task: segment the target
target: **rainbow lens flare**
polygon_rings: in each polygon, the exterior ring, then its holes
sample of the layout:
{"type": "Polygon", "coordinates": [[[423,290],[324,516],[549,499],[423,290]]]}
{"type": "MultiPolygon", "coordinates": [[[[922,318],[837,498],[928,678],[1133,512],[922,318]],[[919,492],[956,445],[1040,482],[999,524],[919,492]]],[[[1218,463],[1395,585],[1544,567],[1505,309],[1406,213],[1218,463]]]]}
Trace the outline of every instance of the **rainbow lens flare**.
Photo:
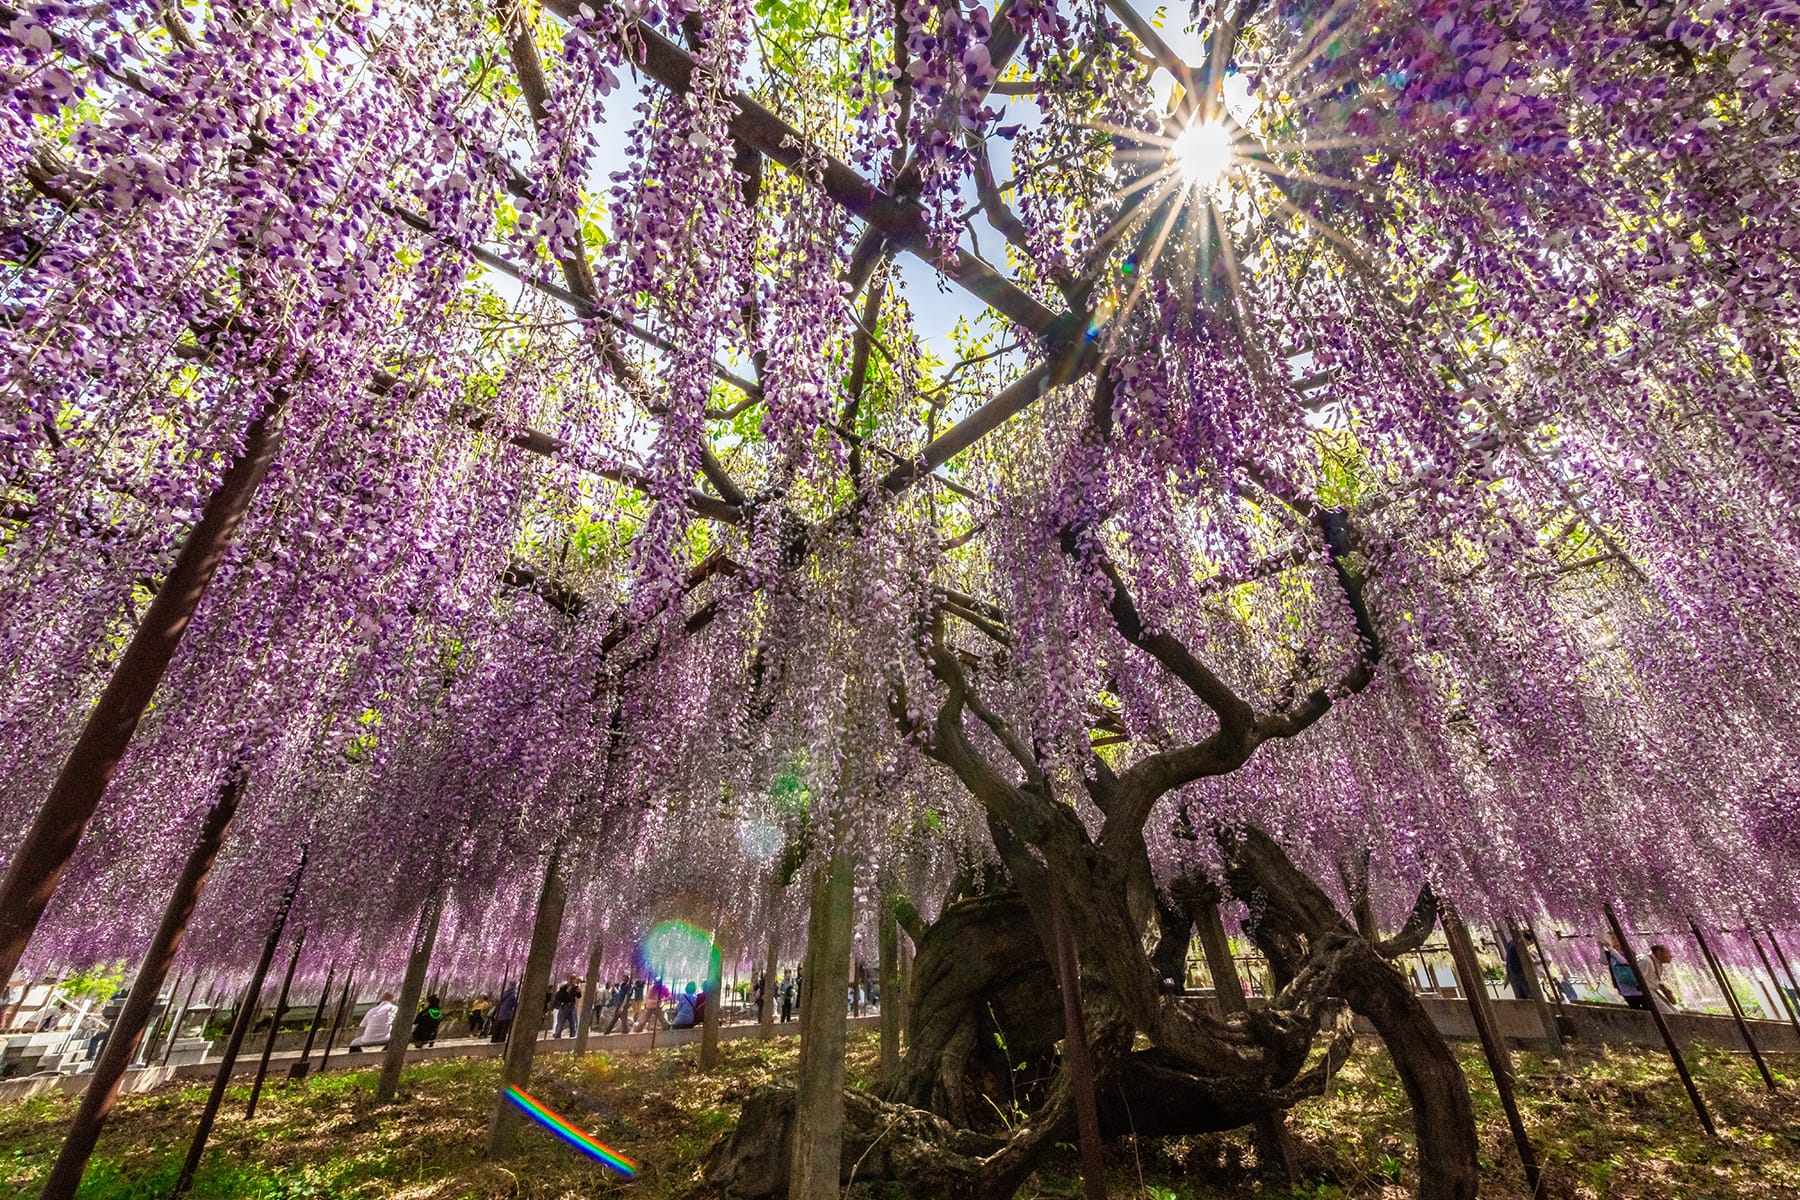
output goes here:
{"type": "Polygon", "coordinates": [[[508,1085],[507,1097],[528,1116],[572,1147],[628,1178],[634,1177],[637,1172],[636,1164],[597,1141],[521,1089],[508,1085]]]}
{"type": "Polygon", "coordinates": [[[705,930],[686,920],[665,920],[655,924],[646,932],[638,949],[639,963],[646,975],[672,986],[688,979],[701,983],[710,978],[719,952],[712,936],[705,930]]]}

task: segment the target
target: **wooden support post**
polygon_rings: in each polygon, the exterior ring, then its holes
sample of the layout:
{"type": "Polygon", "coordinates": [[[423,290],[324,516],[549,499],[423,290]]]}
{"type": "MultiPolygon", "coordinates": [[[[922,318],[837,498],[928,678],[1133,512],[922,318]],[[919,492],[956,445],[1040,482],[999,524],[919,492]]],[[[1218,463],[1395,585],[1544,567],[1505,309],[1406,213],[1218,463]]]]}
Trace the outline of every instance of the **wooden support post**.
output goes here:
{"type": "Polygon", "coordinates": [[[277,947],[296,896],[308,859],[304,850],[279,903],[269,935],[233,1023],[228,1040],[186,1159],[170,1195],[170,1200],[178,1200],[190,1190],[245,1037],[253,1020],[264,979],[277,947]]]}
{"type": "Polygon", "coordinates": [[[1693,1080],[1678,1046],[1659,1007],[1651,999],[1651,986],[1638,969],[1636,956],[1631,947],[1621,923],[1612,904],[1606,903],[1604,910],[1619,951],[1625,959],[1649,1005],[1650,1015],[1705,1131],[1711,1136],[1717,1137],[1717,1131],[1706,1105],[1693,1080]]]}
{"type": "Polygon", "coordinates": [[[780,934],[774,924],[773,904],[771,904],[771,931],[768,938],[764,970],[763,1003],[758,1015],[758,1036],[760,1040],[769,1040],[772,1036],[779,999],[778,959],[780,947],[780,934]]]}
{"type": "Polygon", "coordinates": [[[501,1077],[491,1118],[487,1150],[489,1159],[507,1158],[515,1147],[521,1116],[507,1094],[508,1086],[523,1088],[529,1083],[538,1036],[543,1020],[542,997],[551,976],[567,893],[561,869],[563,846],[560,840],[549,852],[530,945],[519,991],[519,1003],[506,1045],[501,1077]]]}
{"type": "Polygon", "coordinates": [[[310,1055],[328,1005],[331,989],[335,976],[335,959],[328,968],[328,975],[324,985],[304,1042],[300,1058],[290,1066],[287,1078],[288,1082],[304,1079],[308,1073],[310,1055]]]}
{"type": "Polygon", "coordinates": [[[106,687],[88,714],[83,729],[23,841],[12,856],[0,888],[0,982],[10,979],[88,824],[94,814],[218,568],[278,448],[287,392],[277,387],[265,408],[249,425],[243,447],[214,490],[115,665],[106,687]]]}
{"type": "MultiPolygon", "coordinates": [[[[1690,928],[1703,955],[1724,997],[1737,1028],[1768,1090],[1772,1092],[1777,1090],[1776,1084],[1756,1042],[1737,998],[1719,960],[1714,953],[1696,921],[1689,917],[1690,928]]],[[[1656,1004],[1656,997],[1652,996],[1652,1004],[1656,1004]]]]}
{"type": "Polygon", "coordinates": [[[1194,920],[1202,945],[1202,951],[1214,984],[1215,1001],[1225,1015],[1247,1011],[1248,1007],[1217,902],[1212,900],[1202,900],[1194,905],[1194,920]]]}
{"type": "Polygon", "coordinates": [[[382,1064],[376,1088],[377,1103],[390,1103],[396,1098],[411,1034],[412,1024],[419,1006],[441,919],[443,896],[441,892],[430,896],[421,909],[402,984],[393,1030],[383,1048],[382,1064]]]}
{"type": "Polygon", "coordinates": [[[896,1004],[899,1011],[898,1023],[902,1034],[901,1049],[903,1056],[909,1044],[909,1029],[911,994],[910,989],[913,976],[914,946],[910,935],[901,939],[900,948],[896,1004]]]}
{"type": "Polygon", "coordinates": [[[1495,1015],[1480,972],[1474,946],[1467,929],[1456,910],[1446,903],[1440,906],[1440,923],[1445,933],[1460,985],[1468,1000],[1484,1055],[1491,1069],[1514,1143],[1533,1198],[1543,1195],[1543,1181],[1534,1149],[1525,1130],[1516,1100],[1510,1055],[1498,1027],[1495,1015]]]}
{"type": "Polygon", "coordinates": [[[898,953],[899,931],[891,894],[882,894],[877,915],[877,975],[880,999],[879,1078],[884,1081],[893,1079],[898,1071],[900,1059],[900,1009],[898,1003],[898,953]]]}
{"type": "MultiPolygon", "coordinates": [[[[1782,948],[1772,927],[1765,924],[1764,931],[1769,943],[1769,948],[1773,955],[1777,964],[1787,975],[1791,984],[1800,989],[1800,977],[1796,976],[1791,961],[1782,948]]],[[[1777,991],[1781,991],[1780,980],[1776,979],[1777,991]]],[[[1788,994],[1783,992],[1784,1000],[1788,994]]]]}
{"type": "Polygon", "coordinates": [[[1104,1160],[1098,1121],[1095,1070],[1091,1051],[1087,1039],[1081,999],[1079,962],[1062,908],[1062,900],[1051,885],[1051,904],[1058,984],[1062,999],[1065,1038],[1064,1045],[1076,1113],[1084,1189],[1087,1200],[1106,1200],[1104,1160]]]}
{"type": "Polygon", "coordinates": [[[1536,937],[1534,927],[1528,921],[1521,923],[1520,927],[1532,936],[1532,944],[1536,950],[1544,979],[1550,986],[1551,997],[1558,1015],[1566,1014],[1566,1006],[1561,990],[1550,962],[1544,949],[1542,941],[1536,937]]]}
{"type": "Polygon", "coordinates": [[[246,783],[242,772],[234,771],[204,818],[200,834],[175,885],[121,1011],[101,1052],[42,1193],[44,1200],[73,1200],[101,1131],[119,1093],[120,1086],[169,969],[178,954],[183,937],[246,783]]]}
{"type": "Polygon", "coordinates": [[[599,986],[599,974],[603,951],[603,940],[597,936],[592,942],[584,982],[584,988],[578,1011],[574,1056],[579,1057],[586,1053],[592,1025],[600,1003],[599,986]]]}
{"type": "Polygon", "coordinates": [[[1782,986],[1780,977],[1777,973],[1760,939],[1753,931],[1750,936],[1759,958],[1766,972],[1796,1034],[1800,1036],[1800,1011],[1797,1011],[1793,1000],[1786,989],[1782,986]]]}
{"type": "Polygon", "coordinates": [[[347,974],[338,1006],[321,1054],[319,1069],[321,1073],[326,1070],[333,1045],[342,1028],[352,997],[352,987],[354,980],[354,968],[347,974]]]}
{"type": "Polygon", "coordinates": [[[799,1021],[801,1042],[792,1131],[788,1195],[791,1200],[835,1200],[839,1197],[843,1135],[846,1014],[844,987],[851,951],[854,910],[854,858],[848,849],[840,847],[815,872],[811,886],[808,932],[799,1021]]]}
{"type": "MultiPolygon", "coordinates": [[[[1518,959],[1528,993],[1527,998],[1533,1005],[1552,1053],[1560,1058],[1567,1054],[1555,1013],[1544,994],[1542,984],[1528,954],[1525,928],[1508,916],[1506,930],[1518,959]]],[[[1535,943],[1534,933],[1530,942],[1535,943]]]]}
{"type": "MultiPolygon", "coordinates": [[[[151,1058],[155,1055],[159,1040],[166,1032],[170,1019],[174,1017],[176,998],[180,991],[184,976],[179,971],[170,987],[168,1004],[161,1015],[151,1020],[138,1044],[141,1055],[131,1066],[136,1067],[148,1066],[151,1058]]],[[[108,1035],[109,1040],[121,1031],[117,1022],[108,1035]]],[[[138,975],[142,976],[142,966],[138,975]]],[[[123,1011],[119,1017],[123,1020],[123,1011]]]]}
{"type": "Polygon", "coordinates": [[[288,965],[272,1012],[269,1032],[262,1052],[245,1113],[245,1121],[253,1119],[282,1020],[287,1010],[287,1001],[296,967],[304,944],[306,931],[303,927],[295,940],[288,965]]]}
{"type": "MultiPolygon", "coordinates": [[[[1249,1012],[1249,1006],[1230,950],[1230,946],[1216,899],[1202,897],[1191,905],[1194,926],[1200,934],[1202,954],[1214,983],[1215,1000],[1224,1016],[1249,1012]]],[[[1298,1161],[1283,1114],[1274,1114],[1256,1121],[1256,1133],[1260,1154],[1266,1156],[1271,1165],[1278,1166],[1292,1188],[1302,1181],[1298,1161]]]]}
{"type": "Polygon", "coordinates": [[[701,1071],[710,1071],[717,1068],[719,1060],[719,1038],[722,998],[722,949],[716,931],[710,945],[707,976],[702,989],[705,1000],[701,1031],[699,1063],[701,1071]]]}
{"type": "Polygon", "coordinates": [[[159,1065],[167,1065],[179,1035],[180,1026],[191,1006],[194,992],[199,981],[199,972],[196,970],[190,983],[187,993],[175,1018],[170,1024],[159,1065]]]}

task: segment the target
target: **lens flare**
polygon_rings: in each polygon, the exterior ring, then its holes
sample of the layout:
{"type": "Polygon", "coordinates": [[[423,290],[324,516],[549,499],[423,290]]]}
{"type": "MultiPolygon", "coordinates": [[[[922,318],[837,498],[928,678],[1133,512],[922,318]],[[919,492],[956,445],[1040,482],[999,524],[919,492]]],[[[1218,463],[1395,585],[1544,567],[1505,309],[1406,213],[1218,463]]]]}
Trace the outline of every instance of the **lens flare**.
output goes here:
{"type": "Polygon", "coordinates": [[[593,1138],[519,1088],[508,1085],[507,1098],[525,1114],[570,1146],[628,1178],[635,1177],[638,1165],[593,1138]]]}
{"type": "Polygon", "coordinates": [[[1198,187],[1209,188],[1217,184],[1231,167],[1235,157],[1234,138],[1222,122],[1202,121],[1189,126],[1175,140],[1171,148],[1170,159],[1185,180],[1198,187]]]}
{"type": "Polygon", "coordinates": [[[696,925],[682,920],[666,920],[653,925],[645,934],[638,948],[639,965],[646,975],[671,984],[689,980],[703,982],[710,978],[718,951],[711,935],[696,925]]]}

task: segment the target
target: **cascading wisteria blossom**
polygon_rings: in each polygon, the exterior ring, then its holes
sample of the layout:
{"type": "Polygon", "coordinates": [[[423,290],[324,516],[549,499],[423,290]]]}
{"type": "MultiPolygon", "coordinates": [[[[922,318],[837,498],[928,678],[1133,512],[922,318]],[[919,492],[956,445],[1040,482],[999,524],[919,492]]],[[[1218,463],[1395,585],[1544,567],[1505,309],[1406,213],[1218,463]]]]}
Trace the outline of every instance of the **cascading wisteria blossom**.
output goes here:
{"type": "Polygon", "coordinates": [[[1283,712],[1351,671],[1365,650],[1318,521],[1341,509],[1382,656],[1372,683],[1306,732],[1163,797],[1143,829],[1163,881],[1214,854],[1175,815],[1261,822],[1321,881],[1367,858],[1389,921],[1428,877],[1473,916],[1541,911],[1585,930],[1608,899],[1638,914],[1791,921],[1800,787],[1782,739],[1794,720],[1789,647],[1800,616],[1795,489],[1796,5],[1713,1],[1676,14],[1584,3],[1270,4],[1205,29],[1247,83],[1248,105],[1222,112],[1205,86],[1159,108],[1137,34],[1094,5],[955,5],[851,6],[852,39],[754,38],[750,5],[586,6],[569,25],[454,3],[206,9],[191,29],[149,5],[34,4],[0,12],[4,278],[0,658],[0,831],[28,823],[142,610],[255,414],[280,409],[284,444],[32,949],[34,967],[137,954],[205,805],[240,758],[254,781],[186,953],[215,971],[242,971],[301,846],[310,979],[336,959],[397,972],[419,907],[447,895],[442,969],[472,984],[518,968],[544,852],[564,841],[579,919],[608,927],[608,962],[624,964],[654,896],[724,926],[746,958],[798,909],[774,878],[784,851],[841,822],[871,876],[901,878],[929,917],[948,877],[989,848],[986,809],[900,735],[943,695],[921,651],[946,604],[999,632],[948,616],[988,701],[1053,777],[1091,773],[1097,727],[1110,768],[1206,735],[1217,715],[1117,630],[1102,564],[1115,566],[1149,626],[1177,637],[1259,711],[1283,712]],[[897,272],[849,269],[879,183],[919,201],[868,257],[1008,243],[1012,286],[1063,323],[994,329],[1022,350],[934,381],[897,272]],[[967,386],[1056,362],[1064,380],[928,478],[885,488],[879,478],[981,402],[967,386]],[[1237,159],[1204,187],[1166,166],[1161,139],[1198,114],[1228,125],[1237,159]],[[503,82],[509,32],[545,47],[546,118],[503,82]],[[637,89],[621,171],[597,182],[603,99],[637,89]],[[741,91],[798,128],[791,170],[749,139],[741,91]],[[685,90],[653,79],[652,34],[692,54],[685,90]],[[857,326],[869,274],[894,291],[874,329],[857,326]],[[541,293],[587,275],[580,320],[541,293]],[[833,193],[849,162],[870,184],[833,193]]]}

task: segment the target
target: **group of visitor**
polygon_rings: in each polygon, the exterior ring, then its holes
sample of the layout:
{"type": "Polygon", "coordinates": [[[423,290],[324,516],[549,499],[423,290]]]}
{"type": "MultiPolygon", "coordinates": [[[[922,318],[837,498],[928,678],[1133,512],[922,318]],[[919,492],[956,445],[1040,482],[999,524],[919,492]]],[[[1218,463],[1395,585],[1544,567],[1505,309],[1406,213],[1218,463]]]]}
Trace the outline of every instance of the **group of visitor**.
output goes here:
{"type": "MultiPolygon", "coordinates": [[[[393,1027],[399,1011],[392,992],[383,992],[378,1002],[365,1013],[357,1034],[353,1038],[348,1047],[350,1053],[359,1053],[364,1049],[384,1048],[393,1036],[393,1027]]],[[[442,1003],[438,995],[431,992],[414,1017],[409,1041],[416,1049],[435,1045],[443,1017],[442,1003]]]]}

